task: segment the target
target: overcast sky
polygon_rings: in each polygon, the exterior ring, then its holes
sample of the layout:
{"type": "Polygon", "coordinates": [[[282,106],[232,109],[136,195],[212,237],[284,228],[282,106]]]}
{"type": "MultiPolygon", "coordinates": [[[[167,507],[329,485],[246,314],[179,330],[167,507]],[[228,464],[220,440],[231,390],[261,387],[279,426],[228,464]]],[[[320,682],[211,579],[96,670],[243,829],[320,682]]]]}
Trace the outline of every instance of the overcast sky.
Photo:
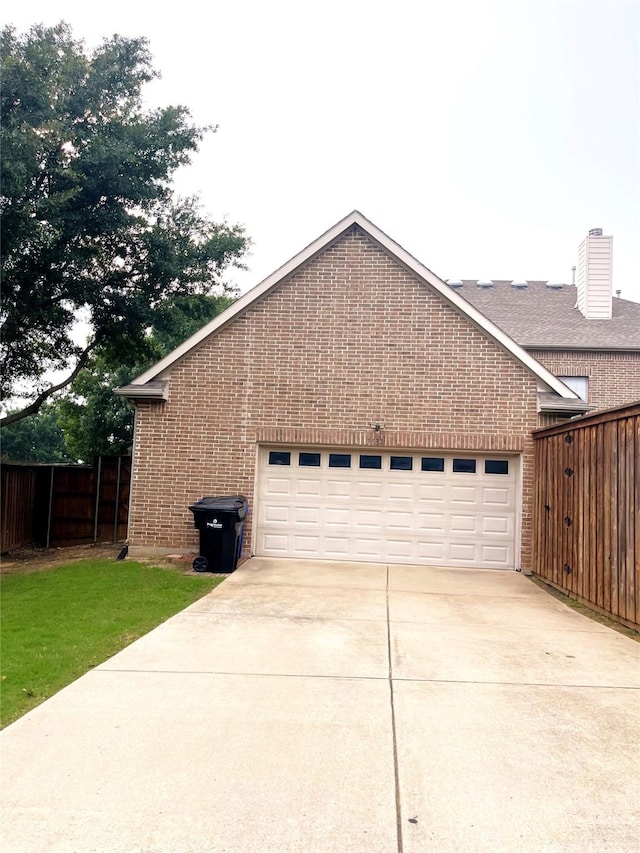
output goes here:
{"type": "Polygon", "coordinates": [[[199,193],[209,215],[244,224],[254,243],[248,272],[234,276],[244,291],[260,281],[355,207],[442,278],[520,278],[570,281],[579,243],[591,227],[614,235],[614,288],[640,303],[640,0],[511,0],[507,2],[448,0],[414,2],[246,0],[166,3],[116,0],[101,4],[63,0],[22,0],[2,15],[21,32],[33,24],[67,21],[90,48],[112,33],[147,37],[162,79],[147,87],[149,105],[185,104],[198,123],[220,125],[176,183],[181,194],[199,193]]]}

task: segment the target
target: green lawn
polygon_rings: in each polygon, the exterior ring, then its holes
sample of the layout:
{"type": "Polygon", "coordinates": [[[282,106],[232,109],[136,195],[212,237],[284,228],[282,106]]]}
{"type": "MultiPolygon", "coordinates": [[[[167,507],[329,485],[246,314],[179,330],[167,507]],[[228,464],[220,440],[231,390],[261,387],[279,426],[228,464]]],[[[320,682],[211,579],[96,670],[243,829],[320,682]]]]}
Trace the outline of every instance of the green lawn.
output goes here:
{"type": "Polygon", "coordinates": [[[0,725],[5,726],[71,682],[215,587],[222,579],[204,575],[195,577],[176,571],[128,561],[120,562],[105,559],[81,561],[29,574],[4,575],[0,580],[1,606],[0,617],[0,725]]]}

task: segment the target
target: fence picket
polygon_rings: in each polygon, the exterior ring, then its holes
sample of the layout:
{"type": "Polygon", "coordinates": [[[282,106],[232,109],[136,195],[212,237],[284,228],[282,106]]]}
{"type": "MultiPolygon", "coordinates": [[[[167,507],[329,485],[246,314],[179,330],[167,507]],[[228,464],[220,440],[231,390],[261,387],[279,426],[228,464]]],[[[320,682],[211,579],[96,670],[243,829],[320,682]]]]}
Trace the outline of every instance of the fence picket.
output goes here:
{"type": "Polygon", "coordinates": [[[0,527],[0,548],[3,553],[24,545],[34,543],[46,547],[98,542],[119,541],[126,538],[127,532],[131,457],[105,457],[96,457],[93,466],[69,465],[35,465],[12,463],[3,464],[0,471],[1,481],[2,507],[0,527]]]}
{"type": "Polygon", "coordinates": [[[640,402],[586,416],[571,422],[535,431],[533,435],[536,445],[534,543],[534,571],[542,580],[627,625],[640,630],[640,402]],[[572,519],[571,527],[562,526],[564,516],[572,519]],[[561,570],[563,564],[571,567],[571,572],[561,570]],[[569,467],[574,472],[572,476],[564,475],[569,467]],[[565,439],[570,433],[573,439],[570,444],[565,439]]]}

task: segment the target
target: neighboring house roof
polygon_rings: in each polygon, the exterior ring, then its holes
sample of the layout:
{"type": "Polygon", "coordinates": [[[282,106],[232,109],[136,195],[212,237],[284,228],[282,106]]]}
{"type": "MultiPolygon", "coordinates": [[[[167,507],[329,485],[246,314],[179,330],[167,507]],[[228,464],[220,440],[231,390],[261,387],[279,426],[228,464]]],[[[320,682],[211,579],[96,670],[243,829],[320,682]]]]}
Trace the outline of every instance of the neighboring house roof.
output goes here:
{"type": "Polygon", "coordinates": [[[472,304],[523,347],[530,349],[607,350],[640,350],[640,304],[618,298],[613,299],[611,319],[586,319],[577,307],[577,289],[574,285],[549,286],[546,282],[528,281],[526,287],[514,287],[510,281],[493,281],[493,287],[479,287],[476,281],[463,281],[462,286],[454,290],[472,304]]]}
{"type": "Polygon", "coordinates": [[[571,404],[568,408],[573,414],[576,406],[582,411],[592,408],[581,402],[576,393],[565,385],[530,355],[504,331],[428,269],[359,212],[353,211],[267,278],[245,294],[176,349],[128,385],[116,392],[131,399],[146,398],[166,399],[166,384],[158,381],[167,378],[172,366],[182,359],[211,335],[223,327],[280,284],[302,266],[330,246],[352,227],[356,226],[404,267],[434,289],[455,309],[485,333],[533,374],[542,384],[544,393],[554,392],[561,407],[561,400],[568,400],[571,404]],[[147,390],[152,383],[156,383],[152,392],[147,390]]]}

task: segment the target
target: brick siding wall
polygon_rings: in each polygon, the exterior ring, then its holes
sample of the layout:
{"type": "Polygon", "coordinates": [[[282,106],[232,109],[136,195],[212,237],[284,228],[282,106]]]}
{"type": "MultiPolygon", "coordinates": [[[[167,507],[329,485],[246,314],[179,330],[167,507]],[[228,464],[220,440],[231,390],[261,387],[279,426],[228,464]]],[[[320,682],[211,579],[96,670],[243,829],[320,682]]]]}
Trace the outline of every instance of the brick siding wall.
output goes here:
{"type": "MultiPolygon", "coordinates": [[[[258,443],[345,446],[383,444],[386,448],[508,450],[523,453],[522,567],[531,566],[532,439],[529,432],[537,426],[536,381],[532,375],[355,227],[171,368],[168,402],[141,402],[137,408],[130,527],[131,548],[197,549],[197,537],[188,505],[204,495],[243,493],[252,506],[258,443]],[[375,423],[383,425],[380,436],[372,430],[375,423]]],[[[251,515],[244,543],[251,542],[251,515]]]]}
{"type": "Polygon", "coordinates": [[[624,352],[584,352],[530,351],[531,355],[535,358],[556,376],[585,376],[589,377],[588,402],[600,409],[605,409],[640,400],[640,353],[624,352]]]}

